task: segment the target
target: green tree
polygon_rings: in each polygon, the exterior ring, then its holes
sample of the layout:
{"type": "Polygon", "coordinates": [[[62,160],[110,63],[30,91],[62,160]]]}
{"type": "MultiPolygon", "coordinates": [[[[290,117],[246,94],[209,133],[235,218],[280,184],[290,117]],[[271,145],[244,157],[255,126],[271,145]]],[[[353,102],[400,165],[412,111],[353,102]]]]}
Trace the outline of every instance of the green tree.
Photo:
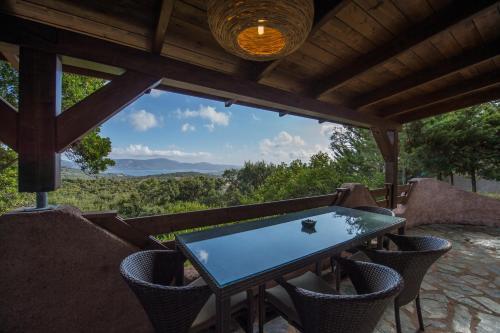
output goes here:
{"type": "MultiPolygon", "coordinates": [[[[95,129],[78,142],[69,147],[66,152],[68,157],[77,163],[84,172],[91,174],[95,174],[106,169],[115,162],[107,157],[111,151],[111,141],[107,138],[100,137],[100,129],[95,129]]],[[[17,193],[17,154],[12,150],[6,146],[0,143],[0,182],[3,186],[3,190],[0,199],[0,213],[12,208],[28,202],[29,195],[17,193]]],[[[100,88],[105,84],[104,80],[64,73],[63,75],[62,90],[62,108],[65,110],[100,88]]],[[[14,107],[18,108],[19,85],[18,72],[6,62],[0,61],[0,96],[14,107]]]]}
{"type": "Polygon", "coordinates": [[[466,174],[471,177],[472,191],[476,191],[477,176],[500,180],[500,105],[496,102],[491,102],[458,111],[423,120],[407,125],[405,129],[408,139],[407,148],[413,164],[416,168],[428,173],[436,175],[457,173],[466,174]]]}

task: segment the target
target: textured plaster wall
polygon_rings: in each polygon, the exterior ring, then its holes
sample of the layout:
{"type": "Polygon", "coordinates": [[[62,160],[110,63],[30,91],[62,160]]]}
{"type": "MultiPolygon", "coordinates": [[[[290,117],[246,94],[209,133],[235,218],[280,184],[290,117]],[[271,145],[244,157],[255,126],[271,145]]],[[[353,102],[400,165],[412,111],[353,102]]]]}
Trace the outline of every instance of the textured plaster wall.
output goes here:
{"type": "Polygon", "coordinates": [[[452,186],[447,183],[433,179],[427,178],[416,179],[407,202],[405,205],[399,205],[395,211],[397,215],[407,218],[407,226],[411,227],[424,224],[435,224],[439,223],[480,225],[491,226],[500,226],[500,200],[487,197],[474,193],[465,191],[452,186]]]}
{"type": "Polygon", "coordinates": [[[122,259],[131,253],[137,251],[135,247],[117,238],[83,218],[79,209],[68,207],[61,207],[50,211],[32,213],[14,212],[0,216],[0,263],[2,267],[0,275],[0,332],[152,332],[150,324],[142,308],[119,275],[119,265],[122,259]]]}

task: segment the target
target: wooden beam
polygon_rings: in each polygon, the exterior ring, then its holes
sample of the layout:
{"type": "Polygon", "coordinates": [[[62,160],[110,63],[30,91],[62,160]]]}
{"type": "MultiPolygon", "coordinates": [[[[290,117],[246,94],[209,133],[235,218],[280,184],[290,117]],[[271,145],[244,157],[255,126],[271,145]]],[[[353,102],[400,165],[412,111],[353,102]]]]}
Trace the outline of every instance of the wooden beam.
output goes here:
{"type": "Polygon", "coordinates": [[[60,156],[56,152],[56,117],[61,109],[61,93],[62,67],[59,57],[55,54],[21,47],[20,53],[19,94],[18,136],[17,143],[19,158],[19,192],[45,192],[52,191],[58,188],[60,184],[60,156]]]}
{"type": "Polygon", "coordinates": [[[3,55],[7,62],[9,62],[14,69],[19,70],[19,48],[15,45],[0,42],[0,53],[3,55]]]}
{"type": "Polygon", "coordinates": [[[386,106],[381,110],[379,110],[376,114],[382,117],[386,117],[391,118],[401,114],[409,112],[414,109],[418,108],[441,101],[454,98],[471,92],[477,90],[483,89],[496,84],[500,82],[500,70],[496,70],[496,71],[475,77],[471,79],[459,82],[458,84],[433,92],[427,94],[414,97],[397,104],[386,106]]]}
{"type": "MultiPolygon", "coordinates": [[[[314,3],[315,9],[313,26],[308,36],[312,36],[319,30],[329,21],[333,18],[336,14],[348,1],[344,0],[332,0],[328,1],[320,0],[315,0],[314,3]]],[[[273,61],[256,64],[256,81],[259,82],[264,78],[270,74],[286,57],[284,57],[273,61]]]]}
{"type": "Polygon", "coordinates": [[[451,59],[442,61],[431,67],[397,80],[389,82],[385,85],[363,95],[357,97],[348,103],[353,108],[358,109],[392,97],[419,86],[445,77],[472,66],[489,60],[497,57],[500,53],[500,39],[492,42],[488,45],[474,49],[468,51],[451,59]]]}
{"type": "Polygon", "coordinates": [[[157,20],[152,42],[152,52],[156,54],[161,54],[162,49],[168,26],[173,9],[174,4],[175,0],[160,0],[160,8],[158,14],[157,20]]]}
{"type": "Polygon", "coordinates": [[[18,113],[13,106],[12,106],[6,101],[0,97],[0,141],[8,146],[13,150],[17,150],[18,124],[18,113]]]}
{"type": "Polygon", "coordinates": [[[319,97],[340,87],[349,81],[361,75],[372,68],[381,64],[393,58],[417,45],[435,35],[471,17],[489,7],[496,5],[497,0],[478,0],[474,1],[466,0],[452,1],[452,3],[435,14],[398,35],[395,39],[356,59],[349,65],[343,67],[313,88],[312,96],[319,97]]]}
{"type": "Polygon", "coordinates": [[[385,172],[385,183],[389,190],[388,206],[395,209],[397,201],[396,197],[398,180],[398,165],[399,143],[398,131],[387,130],[378,128],[372,128],[372,133],[375,140],[384,159],[385,165],[384,164],[385,172]]]}
{"type": "Polygon", "coordinates": [[[367,128],[375,126],[396,129],[402,127],[398,123],[370,115],[363,114],[347,107],[324,102],[233,76],[176,60],[103,40],[25,20],[8,15],[0,14],[0,20],[12,28],[7,32],[4,28],[0,30],[0,39],[11,43],[43,50],[50,50],[59,54],[70,56],[130,70],[153,76],[157,75],[164,77],[163,83],[171,87],[208,95],[220,98],[237,100],[239,104],[249,104],[266,109],[280,110],[286,112],[367,128]]]}
{"type": "Polygon", "coordinates": [[[492,101],[500,100],[500,84],[465,95],[459,97],[451,100],[448,100],[430,105],[422,108],[412,110],[412,111],[395,117],[399,122],[405,123],[441,114],[484,103],[492,101]]]}
{"type": "Polygon", "coordinates": [[[161,78],[148,75],[132,71],[128,71],[115,79],[92,94],[65,111],[57,118],[57,151],[61,152],[70,145],[77,141],[94,128],[98,126],[131,103],[140,96],[147,90],[152,88],[160,82],[161,78]]]}

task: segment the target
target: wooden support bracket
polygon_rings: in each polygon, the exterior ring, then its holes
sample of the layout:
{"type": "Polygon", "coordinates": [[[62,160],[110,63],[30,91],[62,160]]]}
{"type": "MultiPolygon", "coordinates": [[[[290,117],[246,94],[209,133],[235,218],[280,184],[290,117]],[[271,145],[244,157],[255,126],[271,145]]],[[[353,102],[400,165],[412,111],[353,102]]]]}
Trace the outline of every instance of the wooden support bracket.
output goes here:
{"type": "Polygon", "coordinates": [[[147,90],[153,88],[161,81],[161,77],[156,77],[132,71],[127,71],[83,100],[66,110],[61,115],[57,117],[57,151],[60,152],[111,117],[131,103],[143,94],[147,90]]]}
{"type": "Polygon", "coordinates": [[[18,122],[18,114],[14,107],[12,106],[6,101],[0,98],[0,119],[2,119],[0,122],[0,141],[8,146],[12,149],[17,151],[17,144],[18,122]]]}

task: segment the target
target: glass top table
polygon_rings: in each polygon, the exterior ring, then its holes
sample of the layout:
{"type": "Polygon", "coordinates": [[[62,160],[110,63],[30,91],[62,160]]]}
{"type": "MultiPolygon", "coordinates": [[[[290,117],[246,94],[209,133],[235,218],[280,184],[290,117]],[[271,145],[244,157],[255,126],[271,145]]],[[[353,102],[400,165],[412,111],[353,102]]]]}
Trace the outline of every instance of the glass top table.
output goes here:
{"type": "Polygon", "coordinates": [[[378,233],[397,228],[405,219],[335,206],[330,206],[303,211],[255,221],[214,228],[209,230],[189,233],[176,236],[177,243],[193,263],[207,273],[214,284],[219,288],[223,288],[260,274],[320,253],[326,250],[349,244],[354,240],[378,233]],[[311,219],[317,222],[313,228],[304,227],[301,222],[306,219],[311,219]]]}
{"type": "Polygon", "coordinates": [[[308,266],[330,256],[336,255],[347,249],[396,229],[400,232],[404,231],[405,219],[336,206],[328,206],[253,221],[224,226],[202,231],[176,235],[176,245],[192,263],[215,294],[216,298],[216,333],[225,333],[229,331],[230,313],[230,296],[245,290],[252,297],[251,287],[259,286],[259,293],[263,293],[265,283],[286,274],[308,266]],[[314,227],[305,227],[302,222],[307,219],[315,221],[314,227]]]}

